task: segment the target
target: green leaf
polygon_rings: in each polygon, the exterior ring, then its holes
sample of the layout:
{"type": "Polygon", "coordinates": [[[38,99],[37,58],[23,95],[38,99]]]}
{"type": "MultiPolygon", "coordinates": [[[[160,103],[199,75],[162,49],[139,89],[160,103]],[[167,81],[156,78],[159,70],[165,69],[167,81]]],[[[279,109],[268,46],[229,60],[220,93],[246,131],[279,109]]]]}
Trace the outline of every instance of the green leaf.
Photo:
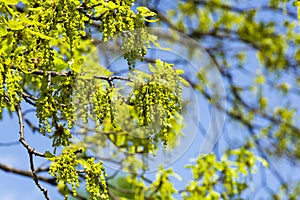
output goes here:
{"type": "Polygon", "coordinates": [[[68,66],[68,64],[63,60],[62,56],[60,56],[55,50],[54,62],[53,60],[55,68],[59,71],[65,70],[68,66]]]}
{"type": "Polygon", "coordinates": [[[111,1],[110,0],[107,4],[108,8],[113,9],[117,8],[117,5],[111,1]]]}
{"type": "Polygon", "coordinates": [[[182,177],[178,174],[174,172],[172,172],[171,175],[175,178],[180,181],[182,181],[182,177]]]}
{"type": "Polygon", "coordinates": [[[22,22],[20,22],[9,20],[7,23],[7,24],[11,30],[22,30],[24,27],[22,22]]]}
{"type": "Polygon", "coordinates": [[[149,63],[148,62],[148,67],[151,72],[154,73],[155,72],[155,68],[149,63]]]}
{"type": "Polygon", "coordinates": [[[157,47],[162,50],[169,51],[171,51],[171,48],[164,47],[160,47],[162,46],[157,42],[153,40],[151,42],[157,47]]]}
{"type": "Polygon", "coordinates": [[[179,76],[179,79],[182,84],[186,87],[189,87],[189,82],[184,79],[184,78],[179,76]]]}
{"type": "Polygon", "coordinates": [[[43,39],[49,40],[53,39],[52,38],[41,33],[33,31],[29,29],[26,29],[26,31],[32,35],[38,36],[39,37],[43,39]]]}
{"type": "Polygon", "coordinates": [[[76,73],[77,73],[81,70],[81,66],[76,64],[76,61],[75,63],[74,58],[73,58],[69,61],[68,62],[69,68],[76,73]]]}
{"type": "Polygon", "coordinates": [[[261,75],[258,75],[255,79],[255,83],[259,85],[266,83],[265,82],[265,76],[261,75]]]}
{"type": "Polygon", "coordinates": [[[143,19],[146,21],[152,23],[159,21],[159,19],[152,19],[154,20],[147,19],[143,19]]]}
{"type": "Polygon", "coordinates": [[[52,158],[56,156],[51,153],[52,152],[46,151],[44,154],[46,158],[52,158]]]}
{"type": "Polygon", "coordinates": [[[261,163],[264,167],[268,168],[269,166],[268,162],[264,159],[260,157],[256,156],[255,155],[256,160],[260,162],[261,162],[261,163]]]}
{"type": "Polygon", "coordinates": [[[7,35],[8,32],[6,26],[3,24],[1,24],[0,27],[0,37],[7,35]]]}
{"type": "Polygon", "coordinates": [[[5,0],[3,1],[7,4],[18,4],[19,2],[19,0],[5,0]]]}
{"type": "Polygon", "coordinates": [[[140,6],[142,7],[138,7],[137,9],[139,13],[140,12],[143,17],[145,17],[156,16],[157,14],[151,11],[146,7],[140,6]]]}
{"type": "Polygon", "coordinates": [[[299,62],[300,60],[300,49],[298,49],[295,54],[294,57],[295,55],[295,60],[299,62]]]}
{"type": "Polygon", "coordinates": [[[300,6],[300,1],[296,0],[298,1],[294,1],[293,3],[293,6],[298,7],[300,6]]]}
{"type": "Polygon", "coordinates": [[[26,47],[24,46],[19,46],[15,49],[14,53],[15,55],[19,55],[21,53],[26,50],[26,47]]]}

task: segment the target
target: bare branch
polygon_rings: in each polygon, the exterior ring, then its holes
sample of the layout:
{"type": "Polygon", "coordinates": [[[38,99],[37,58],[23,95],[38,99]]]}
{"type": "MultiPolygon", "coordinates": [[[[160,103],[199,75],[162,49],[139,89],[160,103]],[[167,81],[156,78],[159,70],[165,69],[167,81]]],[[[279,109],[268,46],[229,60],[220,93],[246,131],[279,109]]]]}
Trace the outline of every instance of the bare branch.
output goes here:
{"type": "Polygon", "coordinates": [[[38,180],[39,180],[36,174],[36,172],[34,166],[33,155],[36,155],[41,157],[45,157],[45,155],[34,150],[30,145],[26,143],[24,135],[24,130],[23,117],[21,107],[20,105],[15,105],[18,115],[20,129],[19,134],[20,134],[20,138],[19,140],[22,144],[27,150],[29,155],[31,172],[35,183],[39,189],[43,192],[44,195],[47,200],[51,200],[50,199],[47,193],[47,189],[46,189],[42,186],[40,184],[38,180]]]}
{"type": "Polygon", "coordinates": [[[17,145],[19,144],[19,141],[14,141],[12,142],[0,142],[0,147],[5,147],[17,145]]]}
{"type": "MultiPolygon", "coordinates": [[[[31,171],[27,171],[14,168],[0,163],[0,169],[4,171],[27,177],[33,178],[33,175],[31,171]]],[[[51,185],[56,185],[57,183],[56,184],[56,179],[54,178],[49,178],[41,176],[37,176],[38,180],[42,181],[51,185]]]]}
{"type": "Polygon", "coordinates": [[[114,86],[113,80],[117,79],[118,80],[122,80],[132,82],[133,80],[131,78],[122,76],[108,76],[110,77],[102,76],[94,76],[95,79],[100,79],[108,81],[108,83],[109,83],[111,87],[115,87],[114,86]]]}
{"type": "Polygon", "coordinates": [[[65,72],[49,71],[40,70],[32,69],[28,69],[28,72],[32,73],[30,74],[41,75],[51,75],[52,77],[59,76],[71,76],[73,75],[73,71],[65,72]]]}
{"type": "MultiPolygon", "coordinates": [[[[89,13],[88,12],[85,7],[78,7],[77,10],[81,13],[85,15],[87,17],[92,20],[97,20],[95,21],[100,20],[101,20],[103,16],[108,12],[106,11],[100,15],[99,16],[95,16],[89,13]]],[[[95,5],[94,7],[96,7],[95,5]]]]}
{"type": "Polygon", "coordinates": [[[39,128],[35,126],[32,122],[27,119],[24,119],[24,122],[29,126],[33,133],[34,133],[34,132],[39,130],[39,128]]]}
{"type": "Polygon", "coordinates": [[[17,111],[19,122],[19,126],[20,128],[19,132],[20,136],[19,140],[24,147],[28,150],[28,152],[33,154],[37,156],[44,157],[45,157],[45,155],[39,152],[35,151],[35,149],[30,146],[25,140],[24,134],[24,130],[23,117],[20,105],[17,105],[15,106],[17,111]]]}
{"type": "Polygon", "coordinates": [[[35,107],[37,105],[33,102],[31,101],[34,100],[34,101],[37,100],[37,97],[31,95],[25,92],[22,92],[22,96],[26,102],[30,104],[35,107]]]}
{"type": "Polygon", "coordinates": [[[28,152],[29,154],[30,162],[30,166],[32,174],[32,178],[33,176],[34,181],[38,188],[42,191],[44,195],[47,200],[51,200],[50,199],[47,193],[48,193],[47,189],[42,186],[39,182],[38,180],[39,180],[36,174],[35,168],[34,167],[33,154],[32,152],[28,152]]]}
{"type": "MultiPolygon", "coordinates": [[[[72,71],[64,72],[51,71],[37,70],[28,69],[28,72],[31,72],[31,74],[39,75],[43,76],[47,75],[48,81],[48,83],[51,83],[51,78],[58,76],[66,77],[73,76],[74,74],[72,71]]],[[[114,86],[113,82],[111,81],[116,80],[122,80],[131,82],[133,81],[131,78],[123,76],[113,76],[115,75],[109,76],[101,76],[95,75],[94,78],[108,81],[111,86],[114,86]]],[[[37,97],[35,97],[29,94],[24,92],[22,95],[27,98],[34,100],[37,100],[37,97]]],[[[85,75],[85,73],[81,73],[80,75],[85,75]]]]}

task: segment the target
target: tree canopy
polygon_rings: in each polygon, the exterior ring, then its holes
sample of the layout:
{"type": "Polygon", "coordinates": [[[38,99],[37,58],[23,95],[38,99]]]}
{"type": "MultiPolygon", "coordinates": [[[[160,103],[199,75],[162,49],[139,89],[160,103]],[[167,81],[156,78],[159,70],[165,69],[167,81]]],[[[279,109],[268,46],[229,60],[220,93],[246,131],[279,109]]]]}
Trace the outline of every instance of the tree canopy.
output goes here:
{"type": "Polygon", "coordinates": [[[300,174],[294,171],[300,164],[299,90],[300,82],[300,47],[298,9],[300,2],[284,0],[254,1],[191,0],[181,1],[155,0],[151,1],[133,0],[34,0],[28,1],[0,0],[0,116],[2,121],[8,112],[19,131],[1,130],[4,139],[0,143],[0,148],[9,148],[14,145],[21,145],[28,154],[28,166],[26,170],[0,162],[0,170],[31,178],[45,199],[53,199],[48,189],[55,186],[63,199],[246,199],[252,198],[295,199],[300,195],[300,174]],[[15,135],[19,142],[9,143],[5,141],[5,134],[15,135]],[[41,136],[51,143],[51,148],[41,146],[38,141],[41,136]],[[180,157],[193,160],[188,162],[182,161],[180,157]],[[175,167],[177,159],[180,167],[175,167]]]}

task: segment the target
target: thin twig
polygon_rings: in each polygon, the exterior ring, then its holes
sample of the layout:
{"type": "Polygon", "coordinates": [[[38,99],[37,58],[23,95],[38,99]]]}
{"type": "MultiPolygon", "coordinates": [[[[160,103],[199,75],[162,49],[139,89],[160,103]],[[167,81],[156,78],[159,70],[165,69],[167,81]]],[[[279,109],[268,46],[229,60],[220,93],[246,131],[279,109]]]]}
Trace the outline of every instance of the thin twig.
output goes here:
{"type": "Polygon", "coordinates": [[[34,169],[33,153],[28,151],[30,160],[30,166],[32,174],[32,176],[34,180],[35,183],[39,189],[43,192],[44,196],[47,200],[51,200],[50,199],[47,193],[48,193],[47,189],[42,186],[39,182],[39,180],[36,174],[35,167],[34,169]]]}
{"type": "MultiPolygon", "coordinates": [[[[20,175],[28,177],[33,178],[33,175],[31,171],[27,171],[14,168],[0,163],[0,169],[4,171],[20,175]]],[[[37,176],[38,180],[42,181],[51,185],[57,185],[57,183],[55,179],[56,178],[48,178],[41,176],[37,176]]]]}
{"type": "Polygon", "coordinates": [[[158,193],[158,192],[162,186],[163,182],[162,177],[160,177],[159,183],[155,190],[152,191],[146,199],[150,199],[148,200],[152,199],[153,196],[157,193],[158,193]]]}
{"type": "Polygon", "coordinates": [[[21,143],[28,151],[37,156],[44,157],[46,156],[42,153],[35,151],[35,149],[30,146],[25,140],[24,134],[24,130],[23,117],[20,105],[16,105],[16,110],[18,115],[19,123],[20,130],[19,131],[20,136],[19,140],[21,143]]]}
{"type": "Polygon", "coordinates": [[[31,101],[34,100],[34,101],[38,99],[36,97],[29,94],[25,92],[22,92],[22,96],[26,102],[35,107],[36,107],[36,104],[33,102],[31,101]]]}
{"type": "Polygon", "coordinates": [[[27,119],[24,119],[24,122],[29,126],[33,133],[36,133],[34,132],[39,130],[39,128],[35,126],[32,122],[27,119]]]}
{"type": "Polygon", "coordinates": [[[19,144],[19,141],[14,141],[12,142],[0,142],[0,147],[7,147],[17,145],[19,144]]]}
{"type": "Polygon", "coordinates": [[[24,130],[23,117],[21,107],[20,105],[17,105],[15,106],[18,114],[19,123],[20,127],[20,132],[19,130],[20,135],[20,139],[19,140],[22,144],[27,150],[29,155],[31,172],[32,172],[32,176],[37,187],[43,192],[44,196],[47,200],[51,200],[50,199],[47,193],[47,189],[46,189],[42,186],[40,184],[38,180],[39,180],[36,174],[34,166],[33,155],[36,155],[41,157],[45,157],[45,155],[34,150],[30,145],[26,143],[24,135],[24,130]]]}
{"type": "Polygon", "coordinates": [[[135,191],[133,190],[121,188],[109,183],[107,183],[107,186],[113,190],[117,191],[121,193],[130,194],[134,194],[135,191]]]}
{"type": "Polygon", "coordinates": [[[32,69],[28,69],[28,72],[32,73],[30,74],[41,75],[51,75],[52,77],[59,76],[72,76],[73,74],[73,72],[72,71],[66,72],[49,71],[39,70],[32,69]]]}
{"type": "Polygon", "coordinates": [[[52,77],[51,74],[48,74],[47,85],[47,89],[49,89],[51,85],[52,81],[52,77]]]}
{"type": "MultiPolygon", "coordinates": [[[[75,74],[71,71],[67,72],[47,71],[41,70],[36,70],[28,69],[28,73],[29,72],[32,74],[39,75],[43,75],[41,76],[47,75],[48,77],[48,82],[49,80],[49,79],[55,77],[55,76],[59,76],[66,77],[72,76],[75,74]]],[[[123,76],[113,76],[115,75],[109,76],[101,76],[95,75],[94,78],[97,79],[105,80],[109,82],[109,83],[113,81],[114,80],[122,80],[131,82],[133,81],[131,78],[123,76]]],[[[37,100],[37,98],[33,96],[26,93],[23,94],[30,99],[37,100]]],[[[81,73],[80,75],[85,75],[85,73],[81,73]]]]}
{"type": "Polygon", "coordinates": [[[30,99],[35,101],[39,99],[35,96],[30,94],[28,94],[30,93],[24,90],[22,94],[24,96],[25,96],[30,99]]]}
{"type": "Polygon", "coordinates": [[[95,16],[87,12],[89,11],[85,10],[87,9],[83,7],[78,7],[77,10],[81,13],[85,15],[87,17],[92,20],[97,20],[95,21],[100,20],[101,20],[103,16],[108,12],[106,11],[100,15],[99,16],[95,16]]]}

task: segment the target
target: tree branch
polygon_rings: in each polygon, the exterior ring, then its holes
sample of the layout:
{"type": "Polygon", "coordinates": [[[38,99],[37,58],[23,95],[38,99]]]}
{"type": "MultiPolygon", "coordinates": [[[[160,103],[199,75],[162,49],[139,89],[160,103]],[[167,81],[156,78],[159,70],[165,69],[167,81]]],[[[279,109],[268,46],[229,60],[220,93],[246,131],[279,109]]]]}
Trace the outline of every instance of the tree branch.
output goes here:
{"type": "Polygon", "coordinates": [[[45,155],[34,150],[30,145],[26,143],[24,135],[24,130],[23,117],[21,107],[20,105],[15,105],[18,115],[20,129],[19,134],[20,134],[20,138],[19,140],[22,144],[27,150],[29,155],[31,172],[35,183],[39,189],[43,192],[44,196],[47,200],[51,200],[50,199],[47,193],[47,189],[46,189],[42,186],[40,184],[38,180],[39,180],[36,174],[36,172],[34,166],[33,155],[39,156],[41,157],[45,157],[45,155]]]}
{"type": "Polygon", "coordinates": [[[17,111],[19,122],[19,128],[20,128],[19,132],[20,136],[19,140],[21,143],[28,151],[29,152],[37,156],[44,157],[46,156],[42,153],[35,151],[35,149],[30,146],[25,140],[24,134],[24,130],[23,117],[20,105],[17,105],[15,106],[17,111]]]}
{"type": "Polygon", "coordinates": [[[0,142],[0,147],[5,147],[17,145],[19,144],[19,141],[14,141],[12,142],[0,142]]]}
{"type": "MultiPolygon", "coordinates": [[[[72,71],[64,72],[51,71],[37,70],[28,69],[28,73],[29,72],[32,74],[44,76],[47,75],[49,82],[49,77],[61,76],[62,77],[69,77],[74,75],[74,73],[72,71]]],[[[112,81],[115,80],[122,80],[131,82],[133,81],[131,78],[123,76],[113,76],[115,75],[109,76],[102,76],[94,75],[93,77],[96,79],[106,80],[107,81],[111,84],[112,81]]],[[[25,93],[21,95],[23,95],[28,98],[32,99],[33,100],[37,100],[37,97],[35,97],[27,93],[25,93]]],[[[85,75],[85,73],[84,72],[79,75],[85,75]]]]}
{"type": "MultiPolygon", "coordinates": [[[[90,19],[93,20],[98,21],[96,20],[101,20],[103,16],[108,12],[106,11],[100,15],[99,16],[95,16],[87,12],[89,11],[85,10],[88,8],[86,7],[78,7],[77,10],[81,13],[83,14],[90,19]]],[[[98,5],[92,7],[95,7],[100,5],[102,4],[98,4],[98,5]]]]}
{"type": "Polygon", "coordinates": [[[38,98],[34,96],[29,94],[26,92],[22,92],[22,96],[26,102],[35,107],[36,107],[36,104],[33,102],[32,101],[33,99],[34,101],[38,99],[38,98]]]}
{"type": "MultiPolygon", "coordinates": [[[[33,178],[33,175],[31,171],[27,171],[14,168],[0,163],[0,169],[4,171],[27,177],[33,178]]],[[[55,178],[48,178],[41,176],[36,176],[38,180],[42,181],[51,185],[57,185],[56,180],[55,178]]]]}
{"type": "Polygon", "coordinates": [[[42,186],[39,182],[39,180],[36,174],[35,167],[34,168],[33,154],[32,152],[28,152],[29,154],[30,162],[30,166],[32,174],[32,176],[34,180],[35,183],[39,189],[43,192],[44,196],[47,200],[51,200],[50,199],[47,193],[48,193],[47,189],[42,186]]]}

